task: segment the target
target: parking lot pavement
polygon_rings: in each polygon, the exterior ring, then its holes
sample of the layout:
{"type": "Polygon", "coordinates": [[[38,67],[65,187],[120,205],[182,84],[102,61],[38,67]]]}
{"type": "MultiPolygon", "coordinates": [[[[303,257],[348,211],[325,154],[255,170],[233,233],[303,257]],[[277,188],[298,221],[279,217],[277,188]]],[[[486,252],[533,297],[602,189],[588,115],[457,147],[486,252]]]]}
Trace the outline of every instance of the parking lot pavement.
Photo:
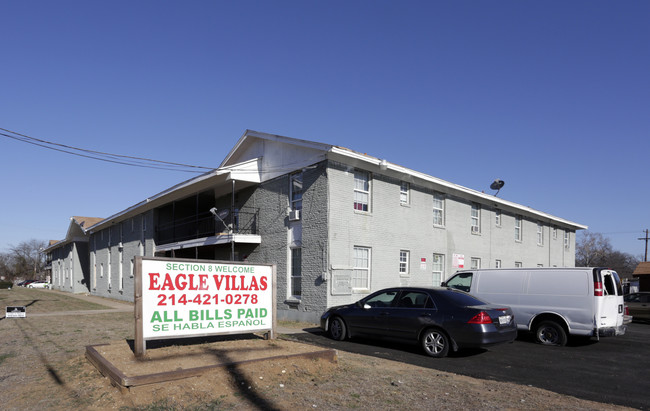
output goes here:
{"type": "Polygon", "coordinates": [[[468,350],[455,353],[446,358],[435,359],[426,357],[417,345],[400,344],[388,341],[354,339],[342,342],[331,340],[316,329],[291,335],[293,339],[335,349],[388,359],[482,379],[511,382],[524,385],[529,385],[558,393],[589,400],[626,406],[644,410],[650,409],[647,394],[650,390],[650,381],[647,377],[647,371],[650,366],[650,325],[639,323],[628,324],[628,331],[622,336],[588,340],[574,339],[565,347],[550,347],[537,344],[525,333],[513,343],[495,346],[487,350],[468,350]]]}

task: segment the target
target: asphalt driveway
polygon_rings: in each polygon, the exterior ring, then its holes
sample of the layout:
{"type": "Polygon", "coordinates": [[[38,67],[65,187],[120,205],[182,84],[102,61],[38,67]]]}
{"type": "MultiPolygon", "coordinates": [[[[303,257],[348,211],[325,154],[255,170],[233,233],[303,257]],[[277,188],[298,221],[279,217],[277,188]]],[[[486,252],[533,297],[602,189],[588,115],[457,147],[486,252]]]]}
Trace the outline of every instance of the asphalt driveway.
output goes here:
{"type": "Polygon", "coordinates": [[[305,333],[293,334],[296,340],[356,353],[383,358],[483,379],[511,382],[545,389],[558,393],[598,402],[615,404],[642,409],[650,409],[648,397],[650,386],[648,371],[650,364],[650,324],[631,323],[628,327],[627,333],[622,336],[588,340],[571,340],[566,347],[547,347],[535,343],[526,335],[521,335],[514,343],[493,347],[488,350],[472,350],[455,353],[446,358],[436,359],[426,357],[417,345],[405,345],[392,342],[355,339],[341,342],[333,341],[316,329],[310,329],[305,333]]]}

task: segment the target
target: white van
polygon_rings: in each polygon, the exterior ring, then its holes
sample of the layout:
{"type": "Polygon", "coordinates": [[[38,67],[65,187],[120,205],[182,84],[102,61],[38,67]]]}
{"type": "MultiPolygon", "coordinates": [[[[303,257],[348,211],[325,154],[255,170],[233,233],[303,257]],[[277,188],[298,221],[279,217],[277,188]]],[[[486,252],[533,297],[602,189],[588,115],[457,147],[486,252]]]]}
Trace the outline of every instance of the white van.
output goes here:
{"type": "Polygon", "coordinates": [[[517,268],[513,269],[478,269],[458,272],[442,285],[462,290],[488,302],[510,306],[513,310],[518,329],[532,331],[539,343],[549,345],[566,345],[567,335],[586,336],[611,336],[624,334],[626,329],[624,322],[624,306],[622,286],[619,276],[615,271],[604,268],[517,268]]]}

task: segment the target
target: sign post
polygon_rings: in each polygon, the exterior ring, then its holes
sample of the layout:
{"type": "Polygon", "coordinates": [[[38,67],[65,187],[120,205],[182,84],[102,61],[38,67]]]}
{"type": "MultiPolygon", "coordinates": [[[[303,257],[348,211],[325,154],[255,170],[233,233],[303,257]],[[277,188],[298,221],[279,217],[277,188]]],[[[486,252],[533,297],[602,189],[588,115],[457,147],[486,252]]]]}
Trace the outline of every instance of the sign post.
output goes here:
{"type": "Polygon", "coordinates": [[[138,256],[135,261],[134,275],[135,279],[135,356],[140,357],[145,356],[147,340],[259,332],[267,332],[268,338],[275,338],[276,317],[275,302],[275,266],[217,261],[142,257],[138,256]]]}

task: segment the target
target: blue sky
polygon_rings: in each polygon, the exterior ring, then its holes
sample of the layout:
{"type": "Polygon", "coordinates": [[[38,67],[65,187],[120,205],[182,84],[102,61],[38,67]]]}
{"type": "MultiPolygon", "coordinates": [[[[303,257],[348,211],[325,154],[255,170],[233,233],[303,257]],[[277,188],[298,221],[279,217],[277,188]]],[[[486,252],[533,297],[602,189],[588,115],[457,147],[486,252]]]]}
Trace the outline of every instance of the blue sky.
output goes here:
{"type": "MultiPolygon", "coordinates": [[[[474,189],[490,192],[489,185],[496,177],[507,182],[498,196],[585,225],[609,238],[616,249],[641,257],[644,251],[643,230],[650,227],[650,2],[644,1],[215,1],[0,1],[0,96],[0,127],[43,140],[100,151],[217,168],[246,128],[347,147],[474,189]]],[[[0,169],[3,189],[0,217],[0,252],[28,239],[63,239],[71,216],[108,217],[195,174],[122,166],[61,153],[0,136],[0,169]]]]}

